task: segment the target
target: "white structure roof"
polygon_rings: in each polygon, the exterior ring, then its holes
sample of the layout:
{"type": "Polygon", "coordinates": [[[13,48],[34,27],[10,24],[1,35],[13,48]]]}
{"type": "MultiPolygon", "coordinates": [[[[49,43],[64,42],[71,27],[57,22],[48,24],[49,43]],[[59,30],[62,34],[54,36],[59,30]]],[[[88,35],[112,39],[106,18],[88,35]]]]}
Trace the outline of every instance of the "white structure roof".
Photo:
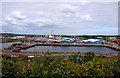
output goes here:
{"type": "Polygon", "coordinates": [[[90,39],[86,40],[82,40],[85,42],[89,42],[87,41],[95,42],[100,40],[98,39],[90,39]]]}

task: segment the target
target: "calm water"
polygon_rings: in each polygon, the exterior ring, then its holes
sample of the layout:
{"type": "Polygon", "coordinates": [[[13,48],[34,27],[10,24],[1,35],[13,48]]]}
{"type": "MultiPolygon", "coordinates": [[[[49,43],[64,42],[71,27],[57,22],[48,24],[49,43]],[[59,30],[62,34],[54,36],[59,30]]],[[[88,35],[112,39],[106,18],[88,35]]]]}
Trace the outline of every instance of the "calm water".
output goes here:
{"type": "MultiPolygon", "coordinates": [[[[87,47],[79,46],[81,47],[77,46],[73,47],[75,46],[37,46],[30,48],[26,50],[23,51],[32,52],[43,52],[47,51],[54,52],[89,52],[90,51],[98,53],[117,53],[118,51],[104,47],[87,47]]],[[[0,48],[6,48],[12,44],[17,42],[12,42],[10,43],[0,43],[0,48]]]]}
{"type": "Polygon", "coordinates": [[[70,46],[37,46],[30,48],[24,51],[31,52],[43,52],[47,51],[52,52],[89,52],[90,51],[98,53],[117,53],[118,51],[104,47],[85,47],[79,46],[81,47],[75,46],[76,47],[70,46]]]}
{"type": "Polygon", "coordinates": [[[0,48],[6,48],[14,43],[21,43],[19,42],[9,42],[7,43],[0,43],[0,48]]]}

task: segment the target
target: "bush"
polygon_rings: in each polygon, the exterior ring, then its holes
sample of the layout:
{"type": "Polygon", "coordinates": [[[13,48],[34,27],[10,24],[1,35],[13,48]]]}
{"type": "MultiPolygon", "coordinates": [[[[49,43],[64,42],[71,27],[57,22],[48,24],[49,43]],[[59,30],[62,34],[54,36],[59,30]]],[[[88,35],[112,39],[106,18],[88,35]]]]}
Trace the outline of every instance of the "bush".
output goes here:
{"type": "Polygon", "coordinates": [[[87,52],[89,53],[85,53],[84,61],[87,62],[87,61],[91,61],[95,59],[95,55],[94,52],[87,52]]]}
{"type": "Polygon", "coordinates": [[[6,61],[6,59],[2,59],[2,77],[9,78],[13,78],[20,77],[22,75],[21,72],[22,68],[14,62],[16,62],[16,60],[14,59],[9,59],[11,60],[7,59],[6,61]]]}
{"type": "Polygon", "coordinates": [[[2,59],[2,64],[3,62],[2,68],[3,72],[2,73],[3,77],[8,78],[74,78],[79,77],[88,76],[92,78],[93,77],[99,77],[104,76],[102,77],[115,76],[120,76],[120,63],[118,62],[118,58],[110,58],[108,59],[99,57],[95,57],[94,53],[86,53],[84,57],[83,62],[75,62],[75,58],[78,57],[82,57],[81,54],[82,53],[76,53],[67,60],[61,59],[63,58],[53,57],[48,57],[34,58],[29,61],[25,60],[19,61],[15,59],[13,59],[9,57],[4,58],[5,56],[2,59]],[[96,59],[94,62],[93,59],[96,59]]]}

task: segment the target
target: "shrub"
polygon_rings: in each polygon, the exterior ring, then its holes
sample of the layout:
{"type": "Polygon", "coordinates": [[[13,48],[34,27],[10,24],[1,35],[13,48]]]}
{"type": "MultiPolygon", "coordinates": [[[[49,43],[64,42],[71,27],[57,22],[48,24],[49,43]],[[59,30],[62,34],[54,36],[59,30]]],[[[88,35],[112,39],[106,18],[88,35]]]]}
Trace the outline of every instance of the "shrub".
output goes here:
{"type": "Polygon", "coordinates": [[[85,62],[90,61],[92,61],[95,57],[95,56],[94,52],[87,52],[89,53],[85,53],[84,60],[85,62]]]}

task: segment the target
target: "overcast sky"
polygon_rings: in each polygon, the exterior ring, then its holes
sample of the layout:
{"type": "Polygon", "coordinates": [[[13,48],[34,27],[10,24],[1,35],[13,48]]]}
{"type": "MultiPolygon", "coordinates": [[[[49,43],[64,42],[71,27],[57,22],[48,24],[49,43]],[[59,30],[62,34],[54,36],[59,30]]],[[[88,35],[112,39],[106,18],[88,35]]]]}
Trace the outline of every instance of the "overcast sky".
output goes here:
{"type": "Polygon", "coordinates": [[[49,34],[47,33],[55,34],[59,34],[78,35],[117,35],[118,33],[118,2],[3,2],[2,5],[2,22],[3,20],[1,27],[2,25],[2,31],[0,31],[0,32],[13,33],[32,34],[49,34]]]}

